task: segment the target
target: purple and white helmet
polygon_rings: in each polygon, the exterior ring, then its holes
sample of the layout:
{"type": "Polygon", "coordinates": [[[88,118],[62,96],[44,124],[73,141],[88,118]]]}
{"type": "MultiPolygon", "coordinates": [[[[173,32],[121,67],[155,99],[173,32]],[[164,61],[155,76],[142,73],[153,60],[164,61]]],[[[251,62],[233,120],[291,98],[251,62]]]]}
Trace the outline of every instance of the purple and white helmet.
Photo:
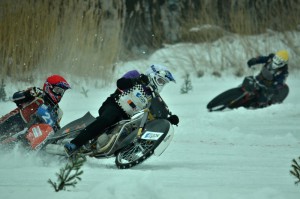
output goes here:
{"type": "Polygon", "coordinates": [[[150,84],[156,92],[160,93],[165,85],[167,83],[171,81],[176,83],[176,82],[173,76],[169,70],[168,71],[167,67],[159,65],[152,65],[147,69],[146,74],[148,75],[150,82],[150,84]]]}

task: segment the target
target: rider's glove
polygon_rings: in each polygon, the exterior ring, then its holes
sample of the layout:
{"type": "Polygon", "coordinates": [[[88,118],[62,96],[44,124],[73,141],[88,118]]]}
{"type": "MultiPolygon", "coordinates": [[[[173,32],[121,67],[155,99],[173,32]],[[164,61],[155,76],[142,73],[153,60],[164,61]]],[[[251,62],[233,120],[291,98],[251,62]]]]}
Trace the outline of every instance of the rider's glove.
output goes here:
{"type": "Polygon", "coordinates": [[[178,125],[179,121],[179,119],[177,115],[171,115],[166,119],[173,125],[178,125]]]}
{"type": "Polygon", "coordinates": [[[32,87],[29,91],[30,91],[30,95],[33,97],[37,97],[39,95],[39,91],[36,87],[32,87]]]}
{"type": "Polygon", "coordinates": [[[26,100],[30,100],[34,99],[35,95],[36,97],[35,89],[34,88],[31,88],[27,89],[27,90],[23,92],[23,94],[26,100]]]}
{"type": "Polygon", "coordinates": [[[256,64],[257,59],[256,58],[252,58],[246,62],[248,63],[247,64],[250,69],[251,67],[251,66],[256,64]]]}

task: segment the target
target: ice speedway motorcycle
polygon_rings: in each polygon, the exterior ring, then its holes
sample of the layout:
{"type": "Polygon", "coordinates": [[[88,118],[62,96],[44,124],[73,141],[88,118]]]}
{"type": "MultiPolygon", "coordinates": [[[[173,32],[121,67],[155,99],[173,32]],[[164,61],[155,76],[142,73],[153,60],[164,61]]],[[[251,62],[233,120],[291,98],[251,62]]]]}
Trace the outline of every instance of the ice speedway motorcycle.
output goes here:
{"type": "MultiPolygon", "coordinates": [[[[174,136],[174,129],[170,122],[166,119],[170,113],[168,107],[159,95],[159,94],[153,92],[155,96],[150,102],[148,107],[140,111],[127,120],[123,120],[106,129],[100,136],[89,143],[83,146],[77,151],[75,155],[79,155],[83,157],[91,157],[99,159],[115,157],[115,165],[120,169],[126,169],[140,164],[153,155],[160,156],[167,148],[174,136]]],[[[23,129],[26,131],[18,134],[22,136],[23,143],[25,139],[33,149],[55,155],[67,156],[64,150],[63,145],[78,135],[81,130],[95,120],[95,119],[88,111],[84,116],[66,125],[55,133],[49,124],[47,124],[45,120],[43,123],[38,123],[27,129],[23,129]]],[[[40,111],[40,118],[42,118],[49,114],[45,111],[40,111]]]]}
{"type": "MultiPolygon", "coordinates": [[[[249,109],[253,109],[262,108],[258,102],[258,99],[260,94],[259,90],[264,86],[253,76],[246,76],[243,81],[242,84],[234,88],[232,88],[221,93],[215,97],[207,104],[207,108],[210,112],[214,111],[218,111],[229,110],[238,108],[243,107],[249,109]]],[[[267,106],[278,103],[282,103],[289,93],[289,89],[287,84],[285,84],[277,91],[279,92],[268,95],[268,102],[267,106]]]]}
{"type": "Polygon", "coordinates": [[[9,150],[13,148],[18,144],[24,146],[24,149],[39,151],[45,145],[48,138],[54,134],[53,126],[54,122],[53,118],[56,117],[53,113],[53,109],[44,104],[41,99],[38,98],[31,103],[26,105],[22,108],[16,108],[7,114],[0,118],[0,149],[9,150]]]}

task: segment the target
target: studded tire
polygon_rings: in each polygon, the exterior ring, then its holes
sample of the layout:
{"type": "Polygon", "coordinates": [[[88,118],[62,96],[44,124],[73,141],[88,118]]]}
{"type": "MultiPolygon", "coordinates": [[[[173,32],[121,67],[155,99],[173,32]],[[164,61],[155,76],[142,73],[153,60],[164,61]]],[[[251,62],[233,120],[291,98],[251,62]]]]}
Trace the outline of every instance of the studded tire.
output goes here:
{"type": "Polygon", "coordinates": [[[137,165],[141,163],[147,159],[153,154],[155,149],[158,145],[159,143],[156,141],[139,140],[122,149],[116,156],[115,162],[116,166],[120,169],[127,169],[137,165]]]}

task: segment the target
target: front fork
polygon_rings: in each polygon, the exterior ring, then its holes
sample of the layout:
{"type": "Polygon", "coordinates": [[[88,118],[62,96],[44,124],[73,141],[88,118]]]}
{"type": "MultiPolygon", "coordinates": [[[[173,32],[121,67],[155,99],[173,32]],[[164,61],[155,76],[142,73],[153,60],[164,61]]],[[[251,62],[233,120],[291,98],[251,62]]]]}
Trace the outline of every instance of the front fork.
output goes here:
{"type": "Polygon", "coordinates": [[[145,112],[142,119],[138,130],[137,137],[140,138],[142,134],[142,132],[148,119],[149,113],[150,113],[148,108],[144,110],[146,111],[145,112]]]}

